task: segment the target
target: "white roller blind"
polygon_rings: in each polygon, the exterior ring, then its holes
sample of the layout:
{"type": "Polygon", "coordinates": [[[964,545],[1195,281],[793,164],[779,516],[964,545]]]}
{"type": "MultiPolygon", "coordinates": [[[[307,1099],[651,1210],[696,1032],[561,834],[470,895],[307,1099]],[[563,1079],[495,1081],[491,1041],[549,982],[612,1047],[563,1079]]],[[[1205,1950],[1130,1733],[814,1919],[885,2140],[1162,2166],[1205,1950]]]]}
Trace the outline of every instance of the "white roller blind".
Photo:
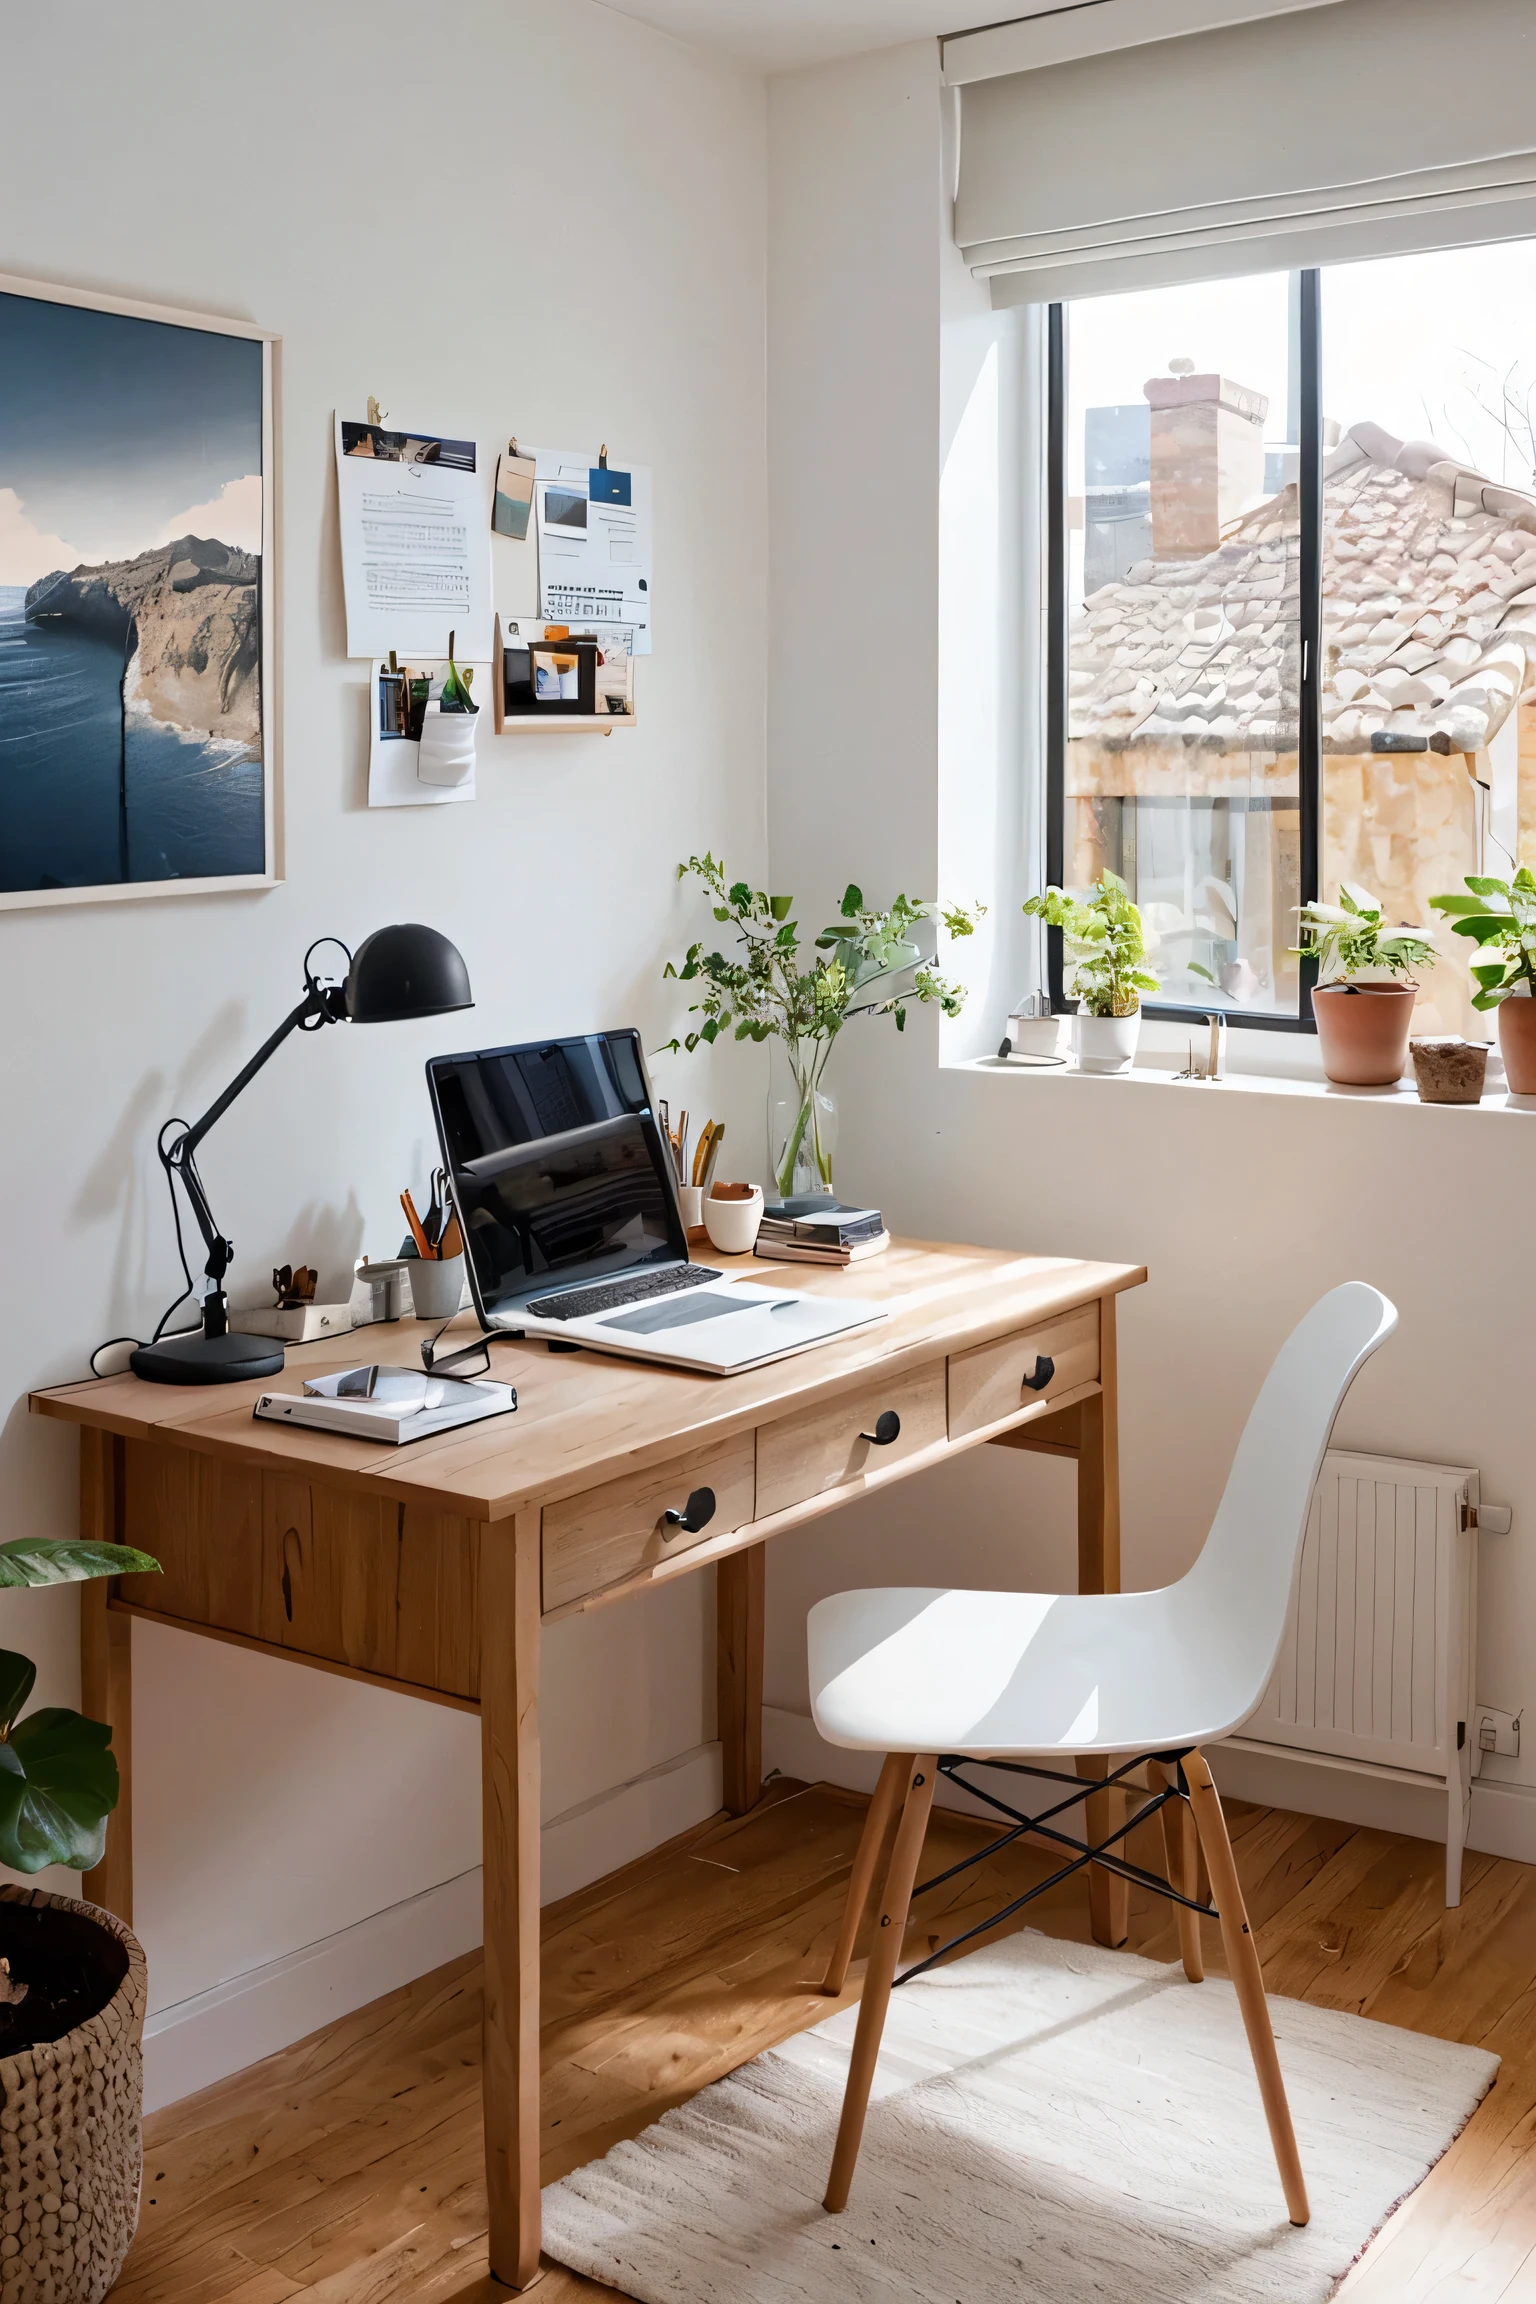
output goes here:
{"type": "Polygon", "coordinates": [[[1338,4],[977,82],[963,88],[955,235],[973,266],[992,277],[996,303],[1044,301],[1221,274],[1277,269],[1477,240],[1536,235],[1536,0],[1340,0],[1338,4]]]}

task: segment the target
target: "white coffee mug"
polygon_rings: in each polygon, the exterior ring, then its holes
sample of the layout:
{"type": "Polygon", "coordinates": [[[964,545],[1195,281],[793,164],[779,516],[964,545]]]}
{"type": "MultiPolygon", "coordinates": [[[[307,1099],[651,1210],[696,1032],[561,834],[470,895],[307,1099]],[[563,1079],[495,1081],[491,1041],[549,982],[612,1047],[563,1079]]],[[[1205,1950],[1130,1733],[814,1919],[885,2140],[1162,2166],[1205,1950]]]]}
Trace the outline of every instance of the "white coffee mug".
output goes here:
{"type": "Polygon", "coordinates": [[[703,1199],[703,1220],[711,1244],[723,1254],[747,1254],[753,1249],[762,1219],[765,1198],[761,1188],[742,1184],[717,1184],[703,1199]]]}

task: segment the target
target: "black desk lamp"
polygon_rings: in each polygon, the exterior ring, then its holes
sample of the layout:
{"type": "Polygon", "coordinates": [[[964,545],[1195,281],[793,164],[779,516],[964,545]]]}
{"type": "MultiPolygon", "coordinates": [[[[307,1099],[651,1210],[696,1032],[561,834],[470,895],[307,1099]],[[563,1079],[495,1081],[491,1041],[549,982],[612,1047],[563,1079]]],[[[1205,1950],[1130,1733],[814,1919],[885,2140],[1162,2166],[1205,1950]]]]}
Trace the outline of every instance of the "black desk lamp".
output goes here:
{"type": "MultiPolygon", "coordinates": [[[[170,1308],[151,1342],[134,1350],[128,1365],[141,1377],[160,1383],[201,1384],[241,1381],[277,1373],[284,1367],[283,1348],[268,1338],[230,1333],[223,1281],[233,1256],[233,1245],[217,1228],[196,1166],[195,1153],[203,1139],[293,1030],[313,1031],[333,1022],[390,1022],[445,1013],[473,1006],[467,970],[458,949],[437,931],[419,924],[396,924],[373,932],[354,955],[336,939],[321,938],[305,953],[305,995],[198,1122],[167,1121],[157,1148],[175,1201],[175,1178],[178,1174],[208,1251],[205,1273],[212,1284],[203,1299],[201,1329],[162,1337],[161,1332],[177,1305],[170,1308]],[[315,950],[334,941],[350,963],[345,982],[321,981],[310,966],[315,950]]],[[[193,1284],[182,1253],[189,1290],[193,1284]]]]}

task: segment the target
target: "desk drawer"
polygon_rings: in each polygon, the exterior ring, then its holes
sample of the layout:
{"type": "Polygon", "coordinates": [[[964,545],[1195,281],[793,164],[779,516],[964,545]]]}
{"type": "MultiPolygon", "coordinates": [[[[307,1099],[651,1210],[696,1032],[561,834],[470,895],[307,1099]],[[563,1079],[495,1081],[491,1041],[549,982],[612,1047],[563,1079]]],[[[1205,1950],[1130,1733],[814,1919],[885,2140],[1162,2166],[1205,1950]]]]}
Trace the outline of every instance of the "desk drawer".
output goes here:
{"type": "Polygon", "coordinates": [[[162,1443],[129,1440],[125,1452],[125,1538],[161,1561],[163,1573],[121,1578],[121,1597],[180,1622],[226,1630],[289,1653],[466,1698],[478,1694],[476,1610],[477,1539],[473,1522],[376,1494],[314,1484],[299,1474],[260,1470],[162,1443]]]}
{"type": "Polygon", "coordinates": [[[548,1611],[594,1592],[710,1538],[742,1528],[754,1518],[754,1437],[750,1432],[726,1443],[696,1450],[650,1472],[618,1479],[545,1508],[542,1515],[542,1606],[548,1611]],[[693,1532],[666,1522],[667,1508],[682,1510],[691,1492],[701,1488],[713,1489],[716,1508],[705,1526],[693,1532]]]}
{"type": "Polygon", "coordinates": [[[760,1428],[757,1437],[757,1517],[761,1519],[827,1491],[856,1483],[867,1473],[888,1468],[946,1438],[944,1369],[940,1364],[880,1382],[841,1397],[831,1408],[809,1415],[788,1416],[760,1428]],[[879,1416],[894,1411],[901,1425],[897,1438],[881,1447],[860,1436],[875,1431],[879,1416]]]}
{"type": "Polygon", "coordinates": [[[949,1357],[948,1366],[948,1433],[955,1439],[1003,1421],[1034,1401],[1054,1398],[1085,1383],[1097,1381],[1100,1375],[1099,1306],[1095,1303],[1041,1325],[949,1357]],[[1041,1360],[1051,1360],[1054,1369],[1044,1386],[1024,1385],[1041,1360]]]}

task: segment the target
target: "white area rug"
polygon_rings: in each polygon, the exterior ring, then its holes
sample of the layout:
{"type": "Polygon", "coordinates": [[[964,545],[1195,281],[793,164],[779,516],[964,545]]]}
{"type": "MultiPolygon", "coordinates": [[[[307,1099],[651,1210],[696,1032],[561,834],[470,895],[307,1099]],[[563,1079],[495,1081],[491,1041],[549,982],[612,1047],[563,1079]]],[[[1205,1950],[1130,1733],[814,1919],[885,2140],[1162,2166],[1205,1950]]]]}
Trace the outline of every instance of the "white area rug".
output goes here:
{"type": "Polygon", "coordinates": [[[545,2249],[562,2262],[651,2304],[1163,2304],[1321,2304],[1389,2213],[1442,2154],[1493,2081],[1499,2059],[1483,2052],[1280,1998],[1270,2004],[1313,2209],[1308,2228],[1289,2225],[1234,1994],[1223,1978],[1190,1987],[1181,1968],[1025,1932],[896,1991],[848,2211],[834,2218],[821,2208],[857,2012],[854,2007],[758,2058],[544,2193],[545,2249]]]}

